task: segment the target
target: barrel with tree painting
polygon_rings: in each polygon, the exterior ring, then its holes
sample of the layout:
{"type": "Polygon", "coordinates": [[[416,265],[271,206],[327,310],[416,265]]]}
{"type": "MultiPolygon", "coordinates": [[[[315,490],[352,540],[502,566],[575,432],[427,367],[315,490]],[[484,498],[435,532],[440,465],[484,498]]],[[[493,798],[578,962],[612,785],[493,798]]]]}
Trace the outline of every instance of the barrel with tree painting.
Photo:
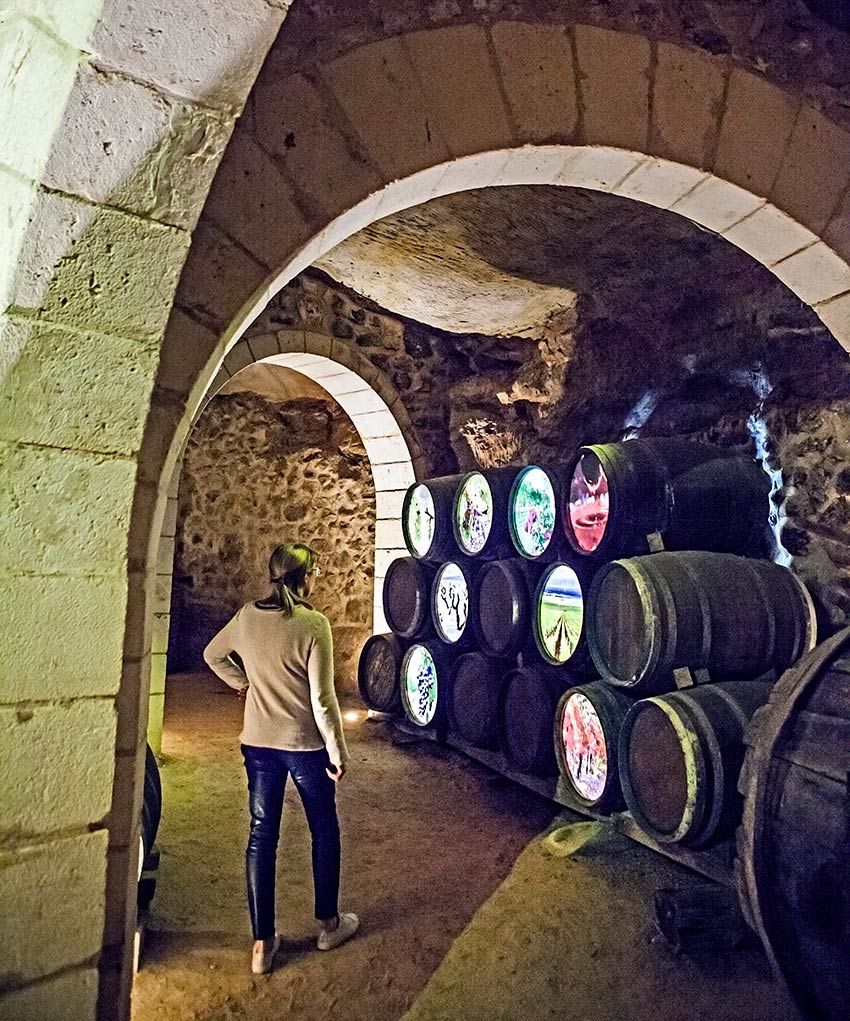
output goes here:
{"type": "Polygon", "coordinates": [[[581,447],[568,473],[569,481],[563,524],[567,540],[576,553],[607,559],[650,552],[649,535],[669,550],[708,550],[762,556],[769,551],[770,481],[759,463],[751,457],[680,439],[635,439],[622,442],[581,447]]]}
{"type": "Polygon", "coordinates": [[[587,636],[592,658],[602,678],[640,694],[660,693],[677,687],[675,671],[685,668],[710,680],[753,678],[771,671],[779,673],[794,663],[815,643],[815,612],[809,593],[790,570],[772,563],[726,554],[694,551],[661,553],[614,562],[601,567],[592,584],[588,600],[587,636]]]}
{"type": "Polygon", "coordinates": [[[471,593],[470,608],[470,621],[478,643],[483,652],[492,657],[513,657],[520,653],[536,651],[532,625],[535,595],[540,578],[545,568],[545,564],[518,558],[483,563],[474,579],[471,593]]]}
{"type": "Polygon", "coordinates": [[[399,676],[402,659],[410,643],[403,640],[392,634],[372,635],[363,646],[358,665],[358,686],[361,698],[368,708],[377,712],[396,714],[401,712],[401,699],[399,685],[399,676]]]}
{"type": "Polygon", "coordinates": [[[430,595],[437,566],[406,556],[391,562],[385,575],[382,596],[385,619],[394,633],[408,639],[428,637],[434,633],[430,610],[430,595]]]}
{"type": "Polygon", "coordinates": [[[498,724],[500,749],[513,767],[524,773],[545,777],[557,775],[558,769],[552,738],[553,724],[558,702],[564,690],[577,681],[567,672],[541,663],[533,666],[514,669],[506,674],[500,687],[498,703],[498,724]]]}
{"type": "Polygon", "coordinates": [[[457,555],[457,546],[454,535],[454,510],[458,487],[464,479],[464,474],[440,477],[414,484],[407,489],[402,506],[402,530],[405,543],[412,556],[423,560],[438,561],[457,555]]]}
{"type": "Polygon", "coordinates": [[[618,745],[621,727],[635,700],[604,682],[599,681],[566,690],[559,701],[555,717],[555,751],[559,770],[572,796],[581,806],[603,814],[625,808],[620,784],[618,762],[618,745]]]}
{"type": "Polygon", "coordinates": [[[850,1015],[850,629],[846,629],[817,648],[783,676],[772,690],[769,704],[757,711],[748,733],[749,748],[740,783],[745,799],[744,820],[738,832],[738,885],[745,914],[760,937],[775,971],[780,975],[804,1016],[815,1021],[845,1021],[850,1015]]]}
{"type": "Polygon", "coordinates": [[[687,690],[636,701],[622,726],[619,754],[621,784],[626,802],[639,827],[659,842],[702,845],[731,835],[742,816],[742,800],[736,789],[745,753],[745,730],[754,712],[768,701],[772,685],[751,681],[701,685],[687,690]]]}
{"type": "Polygon", "coordinates": [[[451,671],[457,654],[435,641],[414,643],[405,653],[400,668],[400,690],[402,707],[408,720],[421,729],[434,732],[441,741],[445,737],[447,725],[447,702],[451,671]]]}
{"type": "Polygon", "coordinates": [[[491,749],[498,749],[498,695],[503,676],[514,666],[510,660],[491,658],[479,652],[469,652],[459,657],[454,666],[451,680],[448,704],[449,725],[452,732],[476,747],[491,749]]]}
{"type": "Polygon", "coordinates": [[[467,563],[457,559],[441,564],[434,575],[430,597],[430,611],[436,634],[442,641],[459,649],[472,644],[474,640],[473,628],[468,625],[469,614],[470,592],[474,576],[474,569],[467,563]]]}

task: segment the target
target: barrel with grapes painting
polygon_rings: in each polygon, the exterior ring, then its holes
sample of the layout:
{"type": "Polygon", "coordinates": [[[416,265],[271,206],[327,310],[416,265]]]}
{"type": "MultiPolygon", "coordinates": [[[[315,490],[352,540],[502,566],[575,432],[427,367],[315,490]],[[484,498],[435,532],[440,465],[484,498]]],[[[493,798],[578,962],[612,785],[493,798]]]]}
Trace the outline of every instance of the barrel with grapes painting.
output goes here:
{"type": "Polygon", "coordinates": [[[517,471],[510,490],[508,509],[508,525],[510,537],[516,552],[522,557],[534,561],[548,561],[556,559],[562,548],[562,535],[558,520],[558,508],[561,502],[560,478],[558,473],[536,465],[529,465],[517,471]]]}
{"type": "Polygon", "coordinates": [[[517,468],[499,468],[482,471],[472,471],[463,476],[456,492],[453,523],[455,540],[458,548],[465,556],[482,561],[498,559],[514,555],[514,547],[511,537],[509,525],[510,498],[517,474],[517,468]]]}
{"type": "Polygon", "coordinates": [[[407,719],[418,728],[432,732],[441,740],[445,738],[447,726],[447,703],[451,672],[457,654],[435,641],[414,643],[405,653],[400,668],[400,690],[402,706],[407,719]]]}

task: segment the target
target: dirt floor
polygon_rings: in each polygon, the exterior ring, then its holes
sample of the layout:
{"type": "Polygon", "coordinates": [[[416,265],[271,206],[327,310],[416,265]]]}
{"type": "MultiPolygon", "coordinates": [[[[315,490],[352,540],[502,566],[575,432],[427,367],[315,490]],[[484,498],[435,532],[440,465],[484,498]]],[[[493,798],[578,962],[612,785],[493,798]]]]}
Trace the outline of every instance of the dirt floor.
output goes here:
{"type": "Polygon", "coordinates": [[[647,905],[657,885],[687,885],[699,879],[606,829],[573,855],[562,858],[551,841],[537,839],[550,825],[576,821],[576,816],[555,817],[557,808],[450,751],[422,742],[399,741],[388,725],[366,721],[363,710],[347,725],[354,762],[338,793],[343,839],[342,907],[357,910],[363,918],[362,934],[330,954],[315,952],[308,833],[296,796],[288,795],[279,863],[278,924],[287,940],[271,976],[253,977],[249,969],[250,935],[244,901],[243,850],[247,827],[246,791],[237,739],[242,703],[210,675],[182,675],[168,680],[163,768],[164,813],[158,841],[162,855],[159,883],[151,911],[144,957],[134,996],[134,1021],[260,1019],[382,1021],[525,1021],[548,1018],[578,1021],[784,1021],[794,1016],[756,949],[699,960],[677,959],[654,938],[647,905]]]}

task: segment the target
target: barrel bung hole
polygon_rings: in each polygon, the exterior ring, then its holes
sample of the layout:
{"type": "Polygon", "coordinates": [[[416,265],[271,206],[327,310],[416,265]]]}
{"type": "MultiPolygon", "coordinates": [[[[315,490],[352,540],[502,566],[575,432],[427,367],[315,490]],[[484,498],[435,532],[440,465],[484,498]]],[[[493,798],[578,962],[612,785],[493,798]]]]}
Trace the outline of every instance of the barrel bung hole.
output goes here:
{"type": "Polygon", "coordinates": [[[666,713],[652,703],[647,703],[636,716],[629,738],[628,759],[629,776],[635,801],[648,822],[659,832],[672,833],[679,826],[687,806],[687,778],[685,761],[678,735],[666,713]]]}

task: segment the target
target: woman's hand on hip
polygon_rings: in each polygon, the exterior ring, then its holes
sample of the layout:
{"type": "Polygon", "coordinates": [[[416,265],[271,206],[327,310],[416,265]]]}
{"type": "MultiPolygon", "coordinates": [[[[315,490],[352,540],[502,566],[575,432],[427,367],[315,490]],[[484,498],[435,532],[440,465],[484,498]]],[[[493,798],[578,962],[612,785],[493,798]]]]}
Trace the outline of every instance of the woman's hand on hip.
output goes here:
{"type": "Polygon", "coordinates": [[[333,765],[325,770],[327,774],[333,781],[338,783],[345,775],[347,770],[345,764],[341,764],[336,766],[333,765]]]}

